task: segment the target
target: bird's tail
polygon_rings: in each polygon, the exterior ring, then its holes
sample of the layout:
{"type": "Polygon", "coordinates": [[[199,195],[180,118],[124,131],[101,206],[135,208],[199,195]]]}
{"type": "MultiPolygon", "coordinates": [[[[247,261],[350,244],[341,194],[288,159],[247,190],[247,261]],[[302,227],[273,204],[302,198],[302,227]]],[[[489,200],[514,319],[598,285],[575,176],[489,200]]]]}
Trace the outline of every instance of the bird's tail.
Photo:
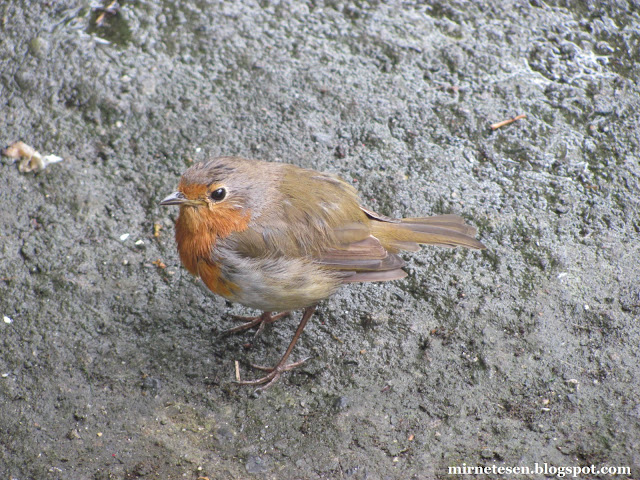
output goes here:
{"type": "Polygon", "coordinates": [[[428,244],[449,247],[455,247],[459,246],[476,249],[482,249],[486,248],[481,242],[475,239],[476,229],[466,224],[463,218],[457,215],[449,214],[436,216],[417,218],[405,218],[396,220],[377,218],[372,218],[371,226],[373,236],[379,239],[382,244],[388,251],[395,252],[399,250],[417,251],[420,244],[428,244]]]}

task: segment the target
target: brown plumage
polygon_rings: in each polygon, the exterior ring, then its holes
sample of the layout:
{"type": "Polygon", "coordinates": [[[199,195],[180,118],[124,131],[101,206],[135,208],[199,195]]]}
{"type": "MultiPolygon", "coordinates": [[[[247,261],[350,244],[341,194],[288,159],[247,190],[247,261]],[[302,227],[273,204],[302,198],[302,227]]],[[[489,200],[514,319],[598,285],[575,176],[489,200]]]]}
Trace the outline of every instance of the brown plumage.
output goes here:
{"type": "Polygon", "coordinates": [[[404,262],[396,253],[402,250],[415,251],[423,244],[484,249],[484,245],[474,238],[476,231],[457,215],[394,219],[376,213],[361,206],[355,188],[335,175],[300,168],[292,165],[257,161],[234,157],[221,157],[193,165],[182,175],[177,191],[165,198],[160,205],[180,205],[180,214],[176,223],[176,240],[181,260],[188,271],[201,278],[211,291],[228,299],[266,312],[231,330],[237,331],[273,322],[276,318],[270,312],[305,308],[303,318],[286,353],[278,364],[264,378],[239,383],[269,386],[284,372],[303,362],[286,365],[288,357],[318,302],[330,296],[344,283],[395,280],[407,275],[402,269],[404,262]]]}

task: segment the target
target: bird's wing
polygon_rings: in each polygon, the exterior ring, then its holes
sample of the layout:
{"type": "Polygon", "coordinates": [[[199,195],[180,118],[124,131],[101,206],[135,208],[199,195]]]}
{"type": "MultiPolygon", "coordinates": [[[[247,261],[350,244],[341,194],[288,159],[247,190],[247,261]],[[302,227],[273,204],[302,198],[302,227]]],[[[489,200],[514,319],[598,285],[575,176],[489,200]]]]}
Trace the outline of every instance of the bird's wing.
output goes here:
{"type": "Polygon", "coordinates": [[[342,280],[344,283],[353,282],[384,281],[402,278],[407,275],[401,268],[406,264],[398,255],[388,252],[376,238],[370,235],[363,239],[347,243],[343,243],[336,247],[328,249],[315,259],[315,262],[326,268],[343,272],[344,276],[342,280]]]}
{"type": "Polygon", "coordinates": [[[234,250],[244,256],[250,257],[281,256],[295,258],[305,258],[328,270],[334,271],[347,282],[389,280],[406,276],[401,269],[405,262],[399,257],[387,251],[377,239],[371,235],[370,224],[372,219],[361,209],[355,188],[337,176],[283,165],[283,179],[272,200],[270,208],[263,211],[259,217],[251,220],[248,230],[234,233],[228,240],[234,243],[234,250]]]}

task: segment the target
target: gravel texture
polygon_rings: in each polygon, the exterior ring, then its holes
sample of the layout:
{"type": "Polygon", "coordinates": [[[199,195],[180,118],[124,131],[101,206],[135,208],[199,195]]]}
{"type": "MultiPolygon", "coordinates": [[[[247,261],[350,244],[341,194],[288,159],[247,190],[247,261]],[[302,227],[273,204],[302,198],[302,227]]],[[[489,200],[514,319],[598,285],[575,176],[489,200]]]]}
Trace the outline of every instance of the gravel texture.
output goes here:
{"type": "MultiPolygon", "coordinates": [[[[354,479],[447,479],[449,466],[626,466],[631,472],[616,478],[640,478],[640,83],[640,16],[637,2],[528,2],[334,2],[125,1],[98,26],[98,2],[71,0],[26,2],[14,0],[0,4],[0,144],[22,140],[40,152],[65,158],[40,173],[21,173],[13,159],[0,159],[0,477],[10,479],[354,479]],[[292,356],[314,358],[260,396],[233,384],[236,360],[245,379],[255,375],[248,363],[274,363],[285,349],[300,316],[277,323],[256,340],[251,333],[222,338],[219,333],[233,324],[228,315],[252,313],[213,296],[180,266],[172,236],[176,210],[158,206],[191,162],[222,154],[234,154],[332,171],[355,183],[368,207],[393,217],[458,212],[478,227],[486,252],[429,248],[407,255],[409,277],[388,284],[349,285],[319,307],[292,356]],[[527,117],[492,132],[488,125],[520,114],[527,117]]],[[[483,478],[509,478],[495,472],[483,478]]],[[[605,478],[596,472],[582,478],[605,478]]]]}

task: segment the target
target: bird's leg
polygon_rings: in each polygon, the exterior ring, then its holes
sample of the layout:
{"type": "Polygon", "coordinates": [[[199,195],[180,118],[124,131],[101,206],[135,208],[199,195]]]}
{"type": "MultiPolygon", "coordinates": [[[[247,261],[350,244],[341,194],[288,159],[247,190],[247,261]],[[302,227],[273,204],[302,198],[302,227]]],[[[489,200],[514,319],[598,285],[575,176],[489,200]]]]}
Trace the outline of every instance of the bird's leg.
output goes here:
{"type": "Polygon", "coordinates": [[[258,328],[254,336],[258,336],[263,330],[265,325],[276,321],[289,315],[290,311],[286,311],[272,316],[272,312],[263,312],[261,315],[254,317],[232,316],[233,319],[246,322],[238,326],[224,331],[223,334],[226,335],[232,334],[246,330],[258,325],[258,328]]]}
{"type": "Polygon", "coordinates": [[[315,310],[316,305],[305,308],[301,321],[286,351],[278,363],[275,367],[266,367],[252,364],[252,367],[269,372],[268,374],[263,377],[253,380],[239,381],[234,382],[243,385],[260,385],[265,384],[255,391],[261,391],[267,389],[276,382],[283,372],[291,370],[301,365],[311,357],[308,357],[299,361],[288,364],[286,363],[306,325],[315,310]]]}

